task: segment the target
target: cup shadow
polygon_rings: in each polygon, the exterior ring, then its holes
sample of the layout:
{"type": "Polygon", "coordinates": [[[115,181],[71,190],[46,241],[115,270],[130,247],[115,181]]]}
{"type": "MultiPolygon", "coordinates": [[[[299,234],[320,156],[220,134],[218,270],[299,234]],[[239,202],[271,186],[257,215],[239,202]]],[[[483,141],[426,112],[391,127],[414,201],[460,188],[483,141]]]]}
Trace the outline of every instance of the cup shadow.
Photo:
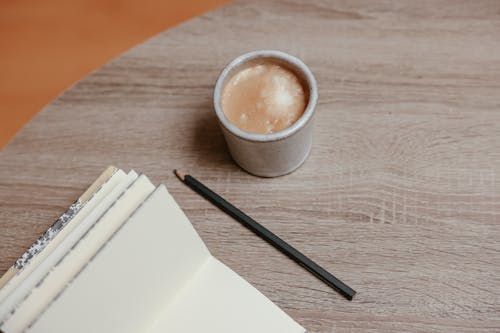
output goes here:
{"type": "Polygon", "coordinates": [[[194,124],[192,128],[194,132],[189,136],[193,139],[189,142],[189,150],[195,155],[194,158],[198,166],[201,166],[207,168],[220,168],[227,171],[234,170],[238,168],[233,161],[230,155],[216,116],[211,102],[199,107],[198,117],[194,120],[194,124]]]}

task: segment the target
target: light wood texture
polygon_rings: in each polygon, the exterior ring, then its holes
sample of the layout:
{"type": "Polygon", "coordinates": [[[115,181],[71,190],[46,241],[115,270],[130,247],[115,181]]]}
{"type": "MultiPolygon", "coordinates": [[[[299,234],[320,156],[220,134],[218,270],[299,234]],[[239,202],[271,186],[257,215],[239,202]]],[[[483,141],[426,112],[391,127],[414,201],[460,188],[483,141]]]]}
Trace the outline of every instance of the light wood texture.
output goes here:
{"type": "Polygon", "coordinates": [[[108,164],[145,172],[157,183],[164,182],[215,255],[249,281],[312,332],[500,332],[500,3],[496,1],[327,1],[303,2],[290,0],[237,2],[163,33],[126,53],[69,89],[31,121],[0,154],[0,269],[3,273],[108,164]],[[316,115],[314,147],[308,161],[293,174],[273,179],[260,179],[243,172],[230,159],[212,109],[211,94],[218,72],[233,58],[251,49],[280,49],[302,58],[318,79],[320,97],[316,115]],[[350,303],[190,190],[172,175],[172,169],[182,167],[359,291],[355,299],[350,303]]]}

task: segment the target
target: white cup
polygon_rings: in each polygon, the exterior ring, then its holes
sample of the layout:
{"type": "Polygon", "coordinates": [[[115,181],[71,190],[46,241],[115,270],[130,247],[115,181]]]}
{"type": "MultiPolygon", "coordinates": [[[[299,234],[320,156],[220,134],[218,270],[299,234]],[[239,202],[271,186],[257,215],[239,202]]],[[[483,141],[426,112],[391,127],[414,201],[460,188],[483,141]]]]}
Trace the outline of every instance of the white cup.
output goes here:
{"type": "Polygon", "coordinates": [[[275,177],[290,173],[303,164],[310,152],[312,141],[313,118],[318,96],[316,80],[307,66],[299,59],[283,52],[271,50],[262,50],[249,52],[238,57],[223,69],[216,83],[213,98],[215,111],[229,150],[234,160],[238,165],[251,174],[263,177],[275,177]],[[305,110],[300,118],[288,128],[271,134],[258,134],[246,132],[235,125],[227,118],[222,109],[221,102],[221,95],[225,85],[233,75],[245,68],[262,61],[275,63],[292,71],[299,79],[305,88],[308,101],[305,110]]]}

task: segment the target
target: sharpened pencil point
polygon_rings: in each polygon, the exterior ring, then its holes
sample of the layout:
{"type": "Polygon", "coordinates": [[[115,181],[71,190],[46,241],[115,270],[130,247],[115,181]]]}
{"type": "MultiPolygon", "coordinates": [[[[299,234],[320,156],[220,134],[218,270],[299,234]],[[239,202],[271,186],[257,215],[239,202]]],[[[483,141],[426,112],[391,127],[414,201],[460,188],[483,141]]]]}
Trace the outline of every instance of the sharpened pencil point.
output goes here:
{"type": "Polygon", "coordinates": [[[174,170],[174,174],[182,181],[184,181],[185,177],[185,175],[182,171],[175,169],[174,170]]]}

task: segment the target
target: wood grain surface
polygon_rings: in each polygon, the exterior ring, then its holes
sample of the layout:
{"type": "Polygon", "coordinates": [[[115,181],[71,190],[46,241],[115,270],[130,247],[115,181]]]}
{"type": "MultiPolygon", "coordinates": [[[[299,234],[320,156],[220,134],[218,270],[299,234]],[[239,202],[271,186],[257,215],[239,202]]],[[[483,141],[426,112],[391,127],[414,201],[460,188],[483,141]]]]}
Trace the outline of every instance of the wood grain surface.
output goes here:
{"type": "Polygon", "coordinates": [[[65,92],[28,124],[0,154],[0,269],[3,273],[108,164],[145,173],[156,183],[165,183],[215,256],[232,267],[311,332],[500,332],[500,1],[306,1],[287,0],[236,2],[163,33],[122,55],[65,92]],[[278,49],[294,54],[308,64],[318,80],[319,93],[313,150],[307,162],[293,174],[273,179],[260,179],[243,172],[231,161],[212,108],[211,95],[216,76],[226,63],[242,53],[257,49],[278,49]],[[180,183],[171,170],[182,167],[359,291],[355,299],[350,303],[180,183]]]}

